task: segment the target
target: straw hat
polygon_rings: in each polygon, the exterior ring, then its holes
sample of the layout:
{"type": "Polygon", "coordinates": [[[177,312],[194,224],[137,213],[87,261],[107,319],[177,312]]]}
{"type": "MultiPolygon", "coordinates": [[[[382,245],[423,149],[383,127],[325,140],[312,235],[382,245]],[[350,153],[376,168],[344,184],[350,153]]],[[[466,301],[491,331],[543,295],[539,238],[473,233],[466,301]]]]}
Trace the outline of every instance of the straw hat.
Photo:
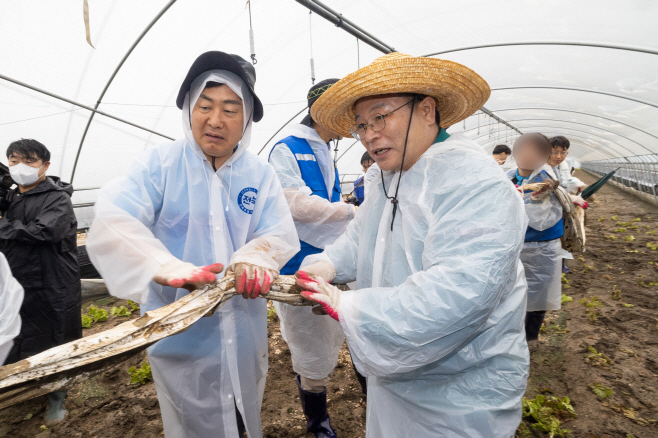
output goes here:
{"type": "Polygon", "coordinates": [[[310,109],[312,118],[328,129],[345,137],[351,137],[350,129],[355,123],[354,107],[357,100],[369,96],[393,93],[415,93],[435,97],[441,120],[441,127],[446,128],[468,117],[481,108],[490,96],[490,87],[484,79],[472,70],[460,64],[451,61],[424,57],[416,57],[396,52],[377,58],[373,63],[346,76],[326,90],[310,109]]]}

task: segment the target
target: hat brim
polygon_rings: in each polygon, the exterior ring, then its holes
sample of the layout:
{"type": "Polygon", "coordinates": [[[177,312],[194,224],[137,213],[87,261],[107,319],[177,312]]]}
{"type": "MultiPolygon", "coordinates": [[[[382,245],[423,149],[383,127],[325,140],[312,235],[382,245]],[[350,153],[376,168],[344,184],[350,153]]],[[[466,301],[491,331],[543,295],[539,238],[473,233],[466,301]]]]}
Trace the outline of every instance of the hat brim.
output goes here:
{"type": "Polygon", "coordinates": [[[350,129],[355,123],[354,106],[359,99],[370,96],[397,93],[413,93],[431,96],[436,100],[441,119],[441,127],[446,128],[467,118],[483,106],[490,96],[491,90],[486,81],[471,69],[455,62],[433,58],[415,57],[399,53],[392,53],[379,58],[371,64],[348,75],[326,90],[311,108],[311,115],[314,120],[331,131],[335,132],[344,137],[352,137],[350,129]]]}
{"type": "Polygon", "coordinates": [[[252,94],[254,99],[253,121],[258,122],[262,119],[264,111],[262,103],[256,94],[252,83],[255,83],[255,75],[250,77],[244,67],[238,60],[239,58],[246,66],[246,61],[236,55],[231,55],[223,52],[215,51],[209,51],[199,56],[191,66],[179,90],[176,102],[178,108],[182,110],[185,97],[191,85],[195,78],[206,71],[215,70],[225,70],[233,73],[240,77],[245,83],[252,94]]]}

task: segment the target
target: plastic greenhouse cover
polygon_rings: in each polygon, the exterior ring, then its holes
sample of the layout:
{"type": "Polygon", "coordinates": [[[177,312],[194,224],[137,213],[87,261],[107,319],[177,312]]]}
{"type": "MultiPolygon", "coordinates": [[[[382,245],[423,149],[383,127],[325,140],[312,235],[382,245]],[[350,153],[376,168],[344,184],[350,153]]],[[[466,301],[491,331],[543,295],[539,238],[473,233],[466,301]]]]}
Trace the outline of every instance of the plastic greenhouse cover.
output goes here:
{"type": "MultiPolygon", "coordinates": [[[[568,136],[572,143],[571,159],[582,162],[658,153],[658,80],[658,29],[654,23],[658,13],[658,3],[643,1],[567,1],[544,2],[521,0],[498,2],[466,0],[323,0],[325,4],[396,50],[418,56],[447,51],[437,56],[463,63],[485,77],[493,91],[486,108],[522,131],[568,136]]],[[[133,43],[169,1],[89,0],[92,49],[86,42],[81,2],[0,1],[0,74],[93,107],[112,73],[133,43]]],[[[180,83],[194,59],[205,50],[222,50],[249,59],[249,11],[244,1],[178,0],[165,12],[132,52],[103,97],[99,109],[175,139],[182,136],[180,112],[174,104],[180,83]]],[[[251,150],[265,156],[271,148],[270,137],[297,113],[304,114],[306,92],[311,85],[310,57],[313,53],[317,81],[331,77],[341,77],[383,54],[292,0],[251,0],[251,18],[255,39],[257,91],[266,108],[263,120],[254,126],[251,150]]],[[[0,146],[20,138],[36,138],[48,146],[52,153],[51,173],[70,181],[80,142],[91,112],[0,79],[0,146]]],[[[98,187],[123,171],[138,153],[167,139],[97,114],[85,138],[73,183],[76,189],[98,187]]],[[[464,131],[489,150],[499,143],[512,143],[517,133],[480,113],[450,128],[449,132],[464,131]]],[[[348,138],[339,142],[338,163],[343,181],[350,182],[359,172],[363,146],[348,138]]],[[[94,202],[95,190],[76,191],[74,203],[94,202]]]]}

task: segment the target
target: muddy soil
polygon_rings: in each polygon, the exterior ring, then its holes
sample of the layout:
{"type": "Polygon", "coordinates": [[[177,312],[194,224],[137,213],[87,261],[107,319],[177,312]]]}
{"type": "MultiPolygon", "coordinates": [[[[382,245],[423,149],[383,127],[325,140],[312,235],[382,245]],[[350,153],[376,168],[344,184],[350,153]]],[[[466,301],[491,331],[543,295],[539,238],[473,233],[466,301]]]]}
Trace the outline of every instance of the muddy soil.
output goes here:
{"type": "MultiPolygon", "coordinates": [[[[570,436],[588,438],[641,438],[658,437],[658,285],[658,247],[652,247],[658,240],[658,209],[608,184],[597,193],[587,212],[586,228],[587,250],[567,263],[572,271],[565,276],[568,283],[563,283],[563,293],[573,298],[572,302],[563,303],[563,310],[549,313],[538,347],[531,354],[531,370],[526,397],[533,398],[539,393],[570,398],[578,417],[565,421],[564,427],[573,431],[570,436]],[[603,400],[597,397],[588,386],[596,383],[612,390],[612,394],[603,400]],[[606,356],[589,357],[593,354],[589,347],[606,356]]],[[[578,176],[590,185],[596,178],[581,172],[578,176]]],[[[532,431],[531,436],[543,437],[548,434],[532,431]]]]}
{"type": "MultiPolygon", "coordinates": [[[[570,398],[578,417],[565,420],[563,426],[573,431],[570,436],[581,438],[641,438],[658,437],[658,296],[658,246],[652,250],[653,243],[658,244],[658,210],[608,185],[602,189],[588,211],[587,230],[587,252],[569,263],[572,272],[567,274],[563,292],[574,299],[558,311],[549,313],[537,347],[531,354],[531,371],[526,397],[533,398],[539,393],[570,398]],[[612,394],[602,401],[587,387],[597,383],[613,390],[612,394]],[[592,347],[611,361],[590,359],[592,347]],[[597,303],[596,296],[601,304],[590,307],[580,303],[597,303]]],[[[130,385],[129,368],[147,360],[144,352],[106,372],[70,389],[67,404],[69,416],[65,421],[42,430],[46,399],[42,397],[0,411],[0,437],[52,437],[143,438],[162,437],[162,425],[154,384],[130,385]]],[[[308,438],[291,365],[290,352],[281,337],[278,321],[273,317],[269,329],[269,371],[262,413],[264,436],[274,438],[308,438]]],[[[360,438],[365,436],[365,411],[358,382],[355,378],[348,352],[344,346],[329,391],[329,412],[339,436],[343,438],[360,438]]],[[[107,321],[84,331],[86,335],[114,326],[127,318],[111,318],[107,321]]],[[[113,298],[95,303],[105,309],[126,303],[113,298]]],[[[531,436],[545,437],[549,434],[532,430],[532,423],[526,420],[531,436]]],[[[582,173],[581,178],[590,184],[595,179],[590,176],[582,173]]]]}

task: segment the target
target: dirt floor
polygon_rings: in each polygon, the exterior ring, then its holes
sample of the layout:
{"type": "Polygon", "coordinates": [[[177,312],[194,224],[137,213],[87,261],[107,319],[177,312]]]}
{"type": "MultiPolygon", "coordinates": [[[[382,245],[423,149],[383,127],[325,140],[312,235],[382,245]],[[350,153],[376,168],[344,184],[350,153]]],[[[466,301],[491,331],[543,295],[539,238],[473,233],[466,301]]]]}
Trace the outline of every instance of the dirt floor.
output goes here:
{"type": "MultiPolygon", "coordinates": [[[[540,393],[548,396],[569,397],[578,417],[564,419],[560,427],[573,430],[569,436],[588,438],[658,438],[658,245],[658,210],[608,185],[600,191],[587,213],[587,251],[569,263],[572,272],[565,276],[564,293],[574,300],[564,304],[562,310],[549,314],[538,345],[531,354],[531,371],[526,397],[533,398],[540,393]],[[599,384],[613,391],[607,398],[601,400],[587,386],[599,384]],[[587,348],[592,346],[598,355],[587,348]]],[[[67,403],[69,417],[61,424],[46,426],[43,419],[46,399],[42,397],[0,411],[0,437],[54,437],[141,438],[162,437],[162,426],[154,383],[131,385],[128,369],[145,361],[145,354],[140,354],[109,371],[72,388],[67,403]]],[[[270,367],[262,413],[264,437],[308,437],[291,366],[290,353],[280,334],[278,321],[273,317],[269,329],[270,367]]],[[[365,409],[347,351],[344,347],[329,390],[329,413],[340,438],[359,438],[365,436],[365,409]]],[[[85,330],[85,335],[106,329],[127,319],[111,317],[85,330]]],[[[548,437],[547,433],[532,430],[533,421],[525,420],[528,430],[519,436],[548,437]]],[[[111,298],[95,303],[106,310],[125,303],[111,298]]],[[[588,175],[578,175],[587,183],[595,181],[588,175]]]]}

